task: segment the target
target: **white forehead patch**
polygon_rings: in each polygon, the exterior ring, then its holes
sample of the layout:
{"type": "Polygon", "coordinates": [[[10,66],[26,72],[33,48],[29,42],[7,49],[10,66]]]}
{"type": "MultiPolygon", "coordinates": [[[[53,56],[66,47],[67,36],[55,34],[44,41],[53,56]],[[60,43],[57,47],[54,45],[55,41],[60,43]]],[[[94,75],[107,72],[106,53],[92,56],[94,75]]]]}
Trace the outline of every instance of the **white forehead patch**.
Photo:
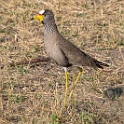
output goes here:
{"type": "Polygon", "coordinates": [[[39,13],[40,14],[42,15],[45,11],[46,10],[40,10],[39,13]]]}

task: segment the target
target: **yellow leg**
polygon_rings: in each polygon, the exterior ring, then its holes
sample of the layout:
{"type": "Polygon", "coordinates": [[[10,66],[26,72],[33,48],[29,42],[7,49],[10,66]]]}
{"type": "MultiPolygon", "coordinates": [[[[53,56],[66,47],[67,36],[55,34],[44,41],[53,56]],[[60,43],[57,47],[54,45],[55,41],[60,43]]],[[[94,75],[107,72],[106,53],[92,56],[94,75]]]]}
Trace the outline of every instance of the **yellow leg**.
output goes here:
{"type": "Polygon", "coordinates": [[[82,73],[82,68],[80,67],[78,67],[79,71],[78,75],[73,86],[69,96],[69,99],[71,99],[73,93],[77,83],[82,73]]]}
{"type": "Polygon", "coordinates": [[[65,93],[64,102],[64,106],[66,106],[66,103],[68,91],[68,72],[66,70],[65,74],[66,80],[66,86],[65,93]]]}

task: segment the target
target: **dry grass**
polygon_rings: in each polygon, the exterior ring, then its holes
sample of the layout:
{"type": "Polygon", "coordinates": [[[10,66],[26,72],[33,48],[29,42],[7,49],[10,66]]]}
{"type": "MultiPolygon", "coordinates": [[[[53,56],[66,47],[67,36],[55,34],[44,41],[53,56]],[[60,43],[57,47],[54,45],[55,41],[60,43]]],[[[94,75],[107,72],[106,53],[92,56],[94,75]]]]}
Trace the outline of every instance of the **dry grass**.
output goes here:
{"type": "MultiPolygon", "coordinates": [[[[111,1],[101,0],[80,0],[76,1],[72,0],[61,0],[60,2],[56,0],[51,1],[45,0],[44,1],[40,0],[39,1],[33,0],[32,1],[26,0],[19,1],[17,0],[2,0],[0,3],[0,65],[1,68],[0,73],[0,124],[124,124],[124,99],[123,94],[119,99],[118,97],[111,100],[103,96],[103,92],[108,88],[113,87],[124,87],[124,4],[123,0],[115,0],[111,1]],[[103,70],[94,71],[92,68],[84,68],[83,74],[76,88],[72,101],[68,102],[67,108],[63,108],[63,104],[65,84],[64,74],[63,70],[54,63],[49,62],[32,65],[22,66],[11,68],[7,64],[13,61],[17,62],[25,58],[30,60],[39,56],[46,56],[43,46],[43,26],[38,22],[30,19],[38,13],[38,11],[45,8],[50,9],[55,13],[56,22],[61,33],[68,39],[82,49],[91,55],[102,61],[108,62],[111,66],[103,70]]],[[[70,68],[69,80],[71,89],[78,70],[75,68],[70,68]]]]}

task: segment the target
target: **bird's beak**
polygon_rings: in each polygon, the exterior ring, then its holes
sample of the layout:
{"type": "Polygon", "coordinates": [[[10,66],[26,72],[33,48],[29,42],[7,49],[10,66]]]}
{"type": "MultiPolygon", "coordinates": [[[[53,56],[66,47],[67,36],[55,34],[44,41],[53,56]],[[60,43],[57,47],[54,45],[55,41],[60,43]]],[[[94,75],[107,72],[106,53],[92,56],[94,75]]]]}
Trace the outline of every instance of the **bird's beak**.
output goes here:
{"type": "Polygon", "coordinates": [[[36,16],[35,15],[34,20],[39,20],[41,23],[43,20],[43,15],[40,14],[36,16]]]}

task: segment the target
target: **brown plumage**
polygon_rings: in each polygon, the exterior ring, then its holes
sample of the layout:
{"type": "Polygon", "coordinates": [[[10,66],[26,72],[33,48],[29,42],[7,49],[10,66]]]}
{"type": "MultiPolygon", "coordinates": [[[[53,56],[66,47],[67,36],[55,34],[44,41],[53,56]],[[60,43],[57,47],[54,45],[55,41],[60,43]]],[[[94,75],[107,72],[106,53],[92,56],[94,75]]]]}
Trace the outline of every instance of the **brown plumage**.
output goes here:
{"type": "Polygon", "coordinates": [[[43,16],[43,22],[42,20],[44,27],[44,40],[45,48],[46,52],[51,59],[52,59],[58,64],[64,67],[68,67],[73,65],[80,66],[88,66],[92,67],[96,69],[99,68],[103,68],[103,66],[108,66],[108,64],[106,64],[95,59],[84,52],[78,48],[72,43],[65,39],[59,32],[55,23],[54,16],[52,12],[53,11],[48,10],[44,10],[46,11],[42,14],[43,16]]]}

